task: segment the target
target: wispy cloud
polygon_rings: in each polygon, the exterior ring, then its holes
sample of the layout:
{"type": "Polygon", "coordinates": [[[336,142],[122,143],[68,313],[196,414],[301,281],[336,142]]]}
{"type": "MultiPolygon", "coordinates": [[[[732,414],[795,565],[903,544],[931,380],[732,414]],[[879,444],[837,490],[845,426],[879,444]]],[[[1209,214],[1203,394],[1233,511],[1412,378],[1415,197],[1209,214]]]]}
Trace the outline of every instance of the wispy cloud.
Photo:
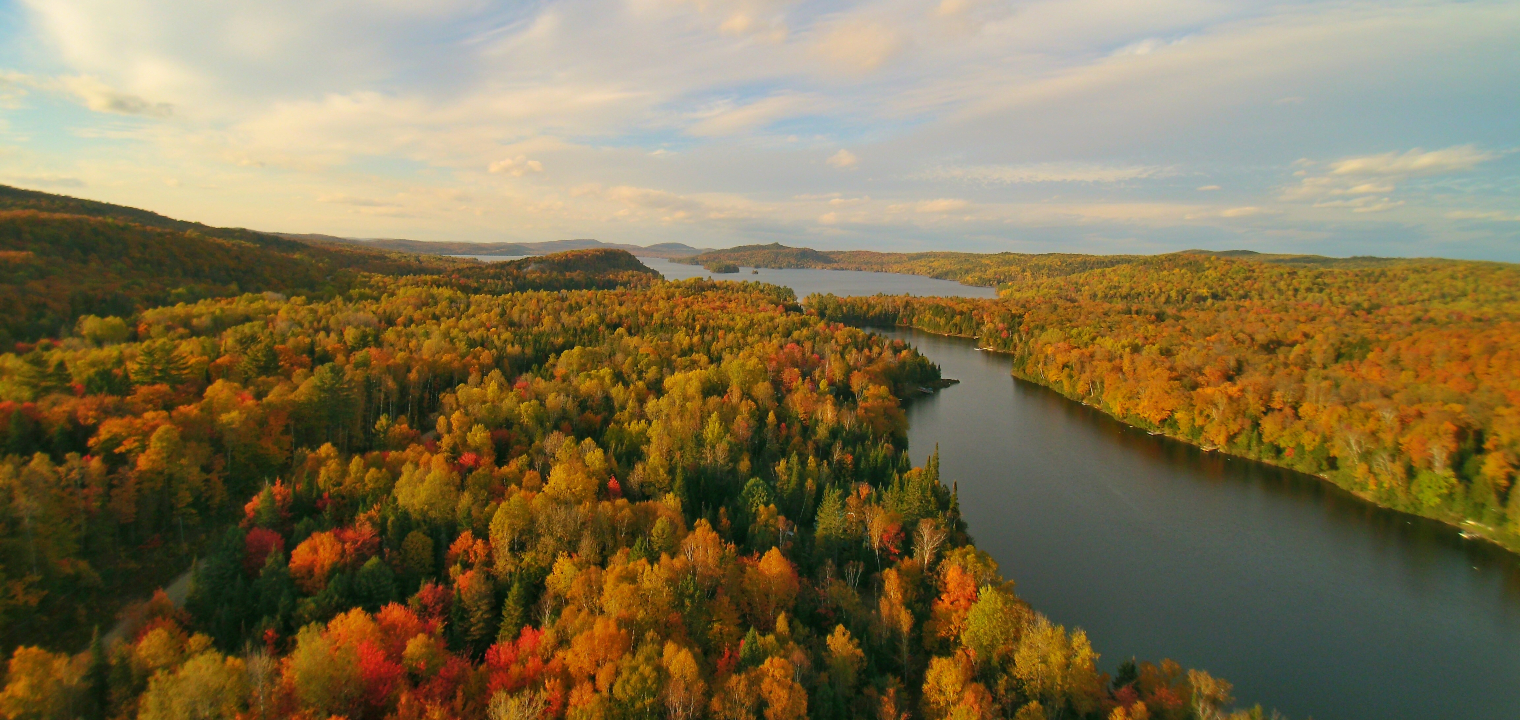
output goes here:
{"type": "Polygon", "coordinates": [[[1317,251],[1350,254],[1391,251],[1390,219],[1418,252],[1421,238],[1450,238],[1463,253],[1520,260],[1520,230],[1510,220],[1516,171],[1509,89],[1520,86],[1520,66],[1497,62],[1520,35],[1520,11],[1513,3],[1401,0],[1382,3],[1217,2],[1100,0],[936,0],[927,4],[885,0],[545,0],[535,3],[483,3],[476,0],[234,4],[107,0],[21,0],[18,31],[36,46],[0,72],[0,143],[22,149],[4,158],[11,183],[66,189],[214,223],[378,236],[496,240],[588,236],[627,241],[683,240],[700,244],[819,240],[871,248],[980,246],[1080,250],[1095,237],[1137,239],[1145,248],[1196,247],[1203,237],[1268,250],[1290,238],[1315,237],[1317,251]]]}
{"type": "Polygon", "coordinates": [[[1171,168],[1148,166],[1120,165],[1107,165],[1088,163],[1037,163],[1039,164],[948,167],[940,167],[918,175],[925,180],[958,180],[993,185],[1048,183],[1118,183],[1132,180],[1167,177],[1176,174],[1171,168]]]}

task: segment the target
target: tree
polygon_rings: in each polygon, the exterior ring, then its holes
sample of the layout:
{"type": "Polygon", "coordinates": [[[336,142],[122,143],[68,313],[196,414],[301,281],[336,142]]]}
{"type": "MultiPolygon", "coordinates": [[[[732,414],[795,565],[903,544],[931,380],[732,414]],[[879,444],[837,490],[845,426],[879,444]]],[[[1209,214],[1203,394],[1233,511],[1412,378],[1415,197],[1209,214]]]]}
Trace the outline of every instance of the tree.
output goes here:
{"type": "Polygon", "coordinates": [[[344,561],[344,547],[333,532],[326,531],[314,533],[295,547],[291,554],[289,563],[290,573],[299,587],[308,594],[315,594],[320,592],[326,587],[329,577],[344,561]]]}
{"type": "Polygon", "coordinates": [[[487,713],[490,720],[540,720],[548,706],[547,698],[540,692],[529,691],[513,695],[502,691],[494,694],[490,700],[487,713]]]}
{"type": "Polygon", "coordinates": [[[162,671],[152,677],[142,698],[139,720],[231,720],[239,715],[248,698],[247,670],[242,660],[223,656],[213,650],[192,657],[173,672],[162,671]]]}
{"type": "Polygon", "coordinates": [[[66,654],[55,654],[36,647],[21,647],[14,652],[7,666],[6,685],[0,692],[0,716],[17,720],[65,720],[73,716],[81,686],[81,673],[74,667],[66,654]]]}
{"type": "Polygon", "coordinates": [[[801,720],[807,716],[807,693],[794,679],[794,666],[786,660],[778,657],[770,657],[758,669],[760,677],[760,693],[765,702],[765,707],[763,713],[765,720],[801,720]]]}
{"type": "Polygon", "coordinates": [[[303,706],[322,714],[347,715],[352,711],[362,692],[360,679],[357,649],[338,645],[327,638],[319,625],[313,624],[302,628],[297,635],[294,649],[291,653],[285,668],[285,677],[303,706]]]}
{"type": "Polygon", "coordinates": [[[1020,638],[1014,656],[1013,674],[1020,680],[1026,694],[1057,708],[1070,707],[1081,715],[1089,712],[1098,704],[1099,683],[1096,667],[1097,654],[1093,652],[1084,633],[1080,629],[1069,635],[1062,626],[1052,624],[1043,616],[1038,616],[1020,638]]]}
{"type": "Polygon", "coordinates": [[[668,640],[664,646],[661,662],[668,677],[664,690],[664,704],[670,720],[689,720],[695,717],[703,706],[706,687],[696,660],[691,651],[668,640]]]}
{"type": "Polygon", "coordinates": [[[362,606],[368,611],[375,612],[395,599],[396,593],[393,573],[389,566],[377,557],[371,557],[361,567],[355,578],[354,591],[362,606]]]}
{"type": "Polygon", "coordinates": [[[852,692],[864,662],[864,653],[846,628],[842,624],[837,626],[826,640],[828,655],[827,665],[831,678],[844,695],[852,692]]]}
{"type": "Polygon", "coordinates": [[[183,382],[187,371],[187,364],[172,341],[164,339],[146,341],[138,347],[137,356],[131,371],[132,382],[138,386],[164,384],[174,387],[183,382]]]}
{"type": "Polygon", "coordinates": [[[1022,632],[1025,614],[1014,599],[1003,591],[987,585],[981,589],[977,601],[971,608],[966,617],[965,628],[961,635],[962,644],[973,652],[977,663],[997,668],[1007,662],[1022,632]]]}

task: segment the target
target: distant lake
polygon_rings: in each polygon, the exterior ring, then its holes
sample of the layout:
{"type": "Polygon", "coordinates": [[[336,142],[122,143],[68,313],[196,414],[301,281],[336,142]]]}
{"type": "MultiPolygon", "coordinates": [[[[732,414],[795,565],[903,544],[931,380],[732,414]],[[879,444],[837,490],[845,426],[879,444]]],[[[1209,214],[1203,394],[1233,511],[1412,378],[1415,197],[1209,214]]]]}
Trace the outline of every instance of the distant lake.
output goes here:
{"type": "Polygon", "coordinates": [[[452,255],[448,257],[474,259],[486,262],[499,262],[516,260],[532,256],[524,255],[452,255]]]}
{"type": "Polygon", "coordinates": [[[714,274],[697,265],[689,265],[656,258],[640,257],[640,262],[661,273],[668,281],[698,277],[739,281],[759,281],[792,288],[800,300],[813,293],[832,293],[838,296],[858,296],[882,293],[900,295],[996,298],[995,288],[968,286],[952,281],[902,274],[840,270],[743,268],[736,274],[714,274]]]}

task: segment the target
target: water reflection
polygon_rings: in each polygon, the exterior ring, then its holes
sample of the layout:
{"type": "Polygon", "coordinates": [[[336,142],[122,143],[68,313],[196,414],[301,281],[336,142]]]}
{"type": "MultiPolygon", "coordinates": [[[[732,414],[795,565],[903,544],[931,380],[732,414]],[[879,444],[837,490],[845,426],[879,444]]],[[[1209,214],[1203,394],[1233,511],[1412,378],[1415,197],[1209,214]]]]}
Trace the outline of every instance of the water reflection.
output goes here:
{"type": "Polygon", "coordinates": [[[970,341],[894,329],[886,333],[910,341],[962,383],[909,405],[910,443],[918,457],[940,444],[944,478],[958,480],[962,507],[978,544],[998,559],[1023,596],[1057,621],[1085,627],[1108,670],[1126,657],[1171,658],[1232,680],[1238,699],[1276,707],[1294,718],[1512,717],[1520,702],[1520,568],[1514,556],[1487,544],[1465,540],[1448,526],[1371,506],[1318,478],[1214,453],[1145,433],[1040,386],[1012,379],[1007,357],[976,351],[970,341]]]}

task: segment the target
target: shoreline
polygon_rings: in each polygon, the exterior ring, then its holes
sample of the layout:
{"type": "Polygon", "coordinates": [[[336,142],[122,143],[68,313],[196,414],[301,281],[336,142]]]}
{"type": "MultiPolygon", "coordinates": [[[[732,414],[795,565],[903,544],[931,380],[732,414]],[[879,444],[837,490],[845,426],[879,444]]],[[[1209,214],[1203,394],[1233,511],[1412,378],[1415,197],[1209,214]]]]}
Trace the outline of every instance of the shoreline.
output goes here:
{"type": "MultiPolygon", "coordinates": [[[[1056,387],[1011,370],[1010,377],[1048,390],[1069,401],[1097,411],[1128,428],[1184,444],[1200,451],[1253,462],[1296,473],[1324,482],[1374,507],[1440,523],[1455,530],[1462,539],[1483,541],[1513,555],[1520,556],[1520,538],[1508,543],[1492,531],[1496,529],[1468,518],[1454,519],[1423,514],[1385,504],[1363,492],[1343,485],[1325,474],[1308,472],[1264,459],[1236,453],[1224,447],[1204,446],[1189,439],[1172,434],[1165,429],[1148,429],[1116,415],[1103,406],[1070,397],[1056,387]]],[[[978,336],[937,332],[907,324],[891,325],[893,329],[909,329],[931,335],[964,339],[972,342],[976,351],[993,353],[1012,357],[1014,353],[980,345],[978,336]]],[[[862,329],[879,328],[883,326],[861,325],[862,329]]]]}

